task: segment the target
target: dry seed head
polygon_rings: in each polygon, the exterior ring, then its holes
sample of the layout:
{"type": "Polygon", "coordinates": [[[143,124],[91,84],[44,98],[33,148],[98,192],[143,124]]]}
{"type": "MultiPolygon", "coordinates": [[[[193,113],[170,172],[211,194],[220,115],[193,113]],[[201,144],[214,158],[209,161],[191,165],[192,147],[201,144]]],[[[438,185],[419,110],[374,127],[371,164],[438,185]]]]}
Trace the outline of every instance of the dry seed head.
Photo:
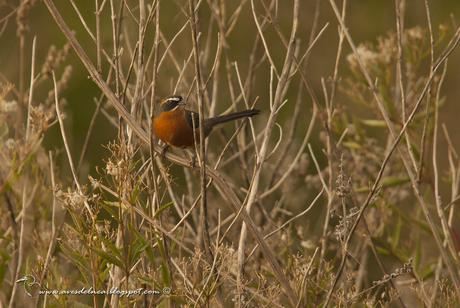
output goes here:
{"type": "Polygon", "coordinates": [[[37,133],[39,135],[43,133],[48,129],[50,124],[54,118],[54,114],[53,113],[54,109],[49,108],[45,109],[45,107],[41,104],[37,106],[31,106],[30,113],[30,124],[33,132],[37,133]]]}
{"type": "Polygon", "coordinates": [[[346,216],[341,218],[338,224],[336,225],[334,233],[336,237],[339,242],[344,242],[347,237],[354,220],[356,215],[358,214],[359,210],[357,207],[352,207],[350,211],[346,216]]]}
{"type": "Polygon", "coordinates": [[[344,172],[344,163],[343,154],[340,159],[339,169],[339,173],[336,180],[336,192],[339,198],[344,198],[350,194],[351,192],[351,178],[347,176],[344,172]]]}
{"type": "Polygon", "coordinates": [[[57,91],[58,95],[57,94],[58,98],[62,92],[63,91],[68,87],[71,76],[73,70],[71,65],[67,65],[69,66],[66,66],[63,73],[61,77],[56,83],[56,90],[53,85],[52,89],[48,92],[48,95],[46,101],[47,104],[54,103],[55,97],[55,91],[57,91]]]}
{"type": "Polygon", "coordinates": [[[62,200],[68,205],[72,208],[76,209],[81,207],[88,199],[85,195],[77,191],[73,191],[69,189],[67,190],[69,191],[65,192],[60,189],[56,191],[56,197],[62,200]]]}
{"type": "Polygon", "coordinates": [[[42,67],[41,73],[45,76],[48,77],[52,74],[51,73],[55,67],[54,65],[56,57],[57,50],[55,45],[51,45],[49,48],[46,58],[46,59],[42,67]]]}
{"type": "Polygon", "coordinates": [[[6,140],[5,144],[6,148],[10,151],[12,151],[16,148],[17,144],[15,140],[11,138],[10,138],[6,140]]]}
{"type": "Polygon", "coordinates": [[[115,177],[120,175],[123,173],[122,162],[121,160],[116,163],[111,160],[109,160],[106,165],[106,170],[108,175],[111,175],[115,177]]]}
{"type": "Polygon", "coordinates": [[[59,50],[53,45],[51,45],[49,49],[47,54],[46,59],[42,67],[41,72],[44,78],[46,79],[50,77],[53,70],[56,70],[60,65],[60,64],[64,62],[70,50],[70,45],[68,42],[63,48],[59,50]]]}
{"type": "MultiPolygon", "coordinates": [[[[379,58],[379,54],[370,49],[369,47],[363,44],[362,44],[357,47],[357,52],[358,56],[361,60],[365,67],[369,68],[375,64],[379,58]]],[[[358,60],[355,54],[351,53],[346,58],[347,61],[352,68],[358,68],[359,64],[358,65],[358,60]]]]}
{"type": "Polygon", "coordinates": [[[413,267],[412,262],[413,264],[413,259],[411,258],[405,263],[404,263],[402,267],[396,269],[396,270],[389,274],[385,274],[382,278],[381,280],[373,281],[373,285],[379,284],[383,284],[404,274],[413,272],[413,267]]]}
{"type": "Polygon", "coordinates": [[[0,113],[12,113],[17,111],[18,105],[17,101],[15,100],[8,101],[4,100],[0,100],[0,113]]]}
{"type": "Polygon", "coordinates": [[[8,82],[4,84],[1,84],[0,89],[0,100],[2,100],[8,95],[10,91],[14,89],[14,85],[8,82]]]}
{"type": "Polygon", "coordinates": [[[405,36],[406,34],[407,39],[417,40],[421,40],[425,39],[425,31],[419,26],[415,26],[417,27],[410,28],[405,31],[405,36]]]}

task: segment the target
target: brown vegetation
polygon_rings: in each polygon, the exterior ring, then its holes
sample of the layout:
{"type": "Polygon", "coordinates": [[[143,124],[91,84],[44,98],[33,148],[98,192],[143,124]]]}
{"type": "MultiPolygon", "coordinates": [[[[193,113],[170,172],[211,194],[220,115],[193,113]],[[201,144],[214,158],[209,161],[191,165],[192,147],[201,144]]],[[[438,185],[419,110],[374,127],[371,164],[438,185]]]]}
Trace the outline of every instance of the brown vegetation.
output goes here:
{"type": "Polygon", "coordinates": [[[440,113],[450,101],[443,91],[450,60],[460,40],[460,29],[453,19],[438,26],[432,23],[429,0],[415,4],[394,0],[394,28],[367,42],[358,42],[348,27],[348,1],[208,0],[144,1],[94,0],[91,7],[74,1],[0,1],[0,41],[3,50],[17,50],[15,70],[0,68],[0,213],[0,307],[42,306],[53,307],[84,305],[97,307],[166,306],[285,307],[348,306],[460,306],[460,256],[459,217],[460,161],[453,138],[457,130],[440,120],[440,113]],[[150,127],[160,97],[181,93],[190,107],[204,117],[256,107],[263,111],[256,117],[222,126],[188,153],[176,148],[164,154],[150,127]],[[312,73],[310,66],[324,37],[333,41],[332,69],[325,76],[312,73]],[[405,26],[407,5],[422,6],[425,14],[417,26],[405,26]],[[87,129],[78,131],[68,124],[79,112],[90,116],[87,129]],[[104,294],[43,294],[43,291],[79,290],[83,288],[104,294]],[[154,290],[155,294],[136,293],[128,297],[108,294],[115,289],[121,291],[154,290]],[[95,103],[84,101],[83,83],[98,87],[90,92],[95,103]],[[31,27],[35,14],[49,22],[36,29],[31,27]],[[54,38],[52,47],[40,45],[49,36],[54,38]],[[104,145],[92,141],[104,134],[104,145]],[[82,135],[81,147],[71,140],[82,135]],[[325,10],[329,16],[325,23],[321,17],[325,10]],[[14,30],[14,44],[9,41],[14,30]]]}

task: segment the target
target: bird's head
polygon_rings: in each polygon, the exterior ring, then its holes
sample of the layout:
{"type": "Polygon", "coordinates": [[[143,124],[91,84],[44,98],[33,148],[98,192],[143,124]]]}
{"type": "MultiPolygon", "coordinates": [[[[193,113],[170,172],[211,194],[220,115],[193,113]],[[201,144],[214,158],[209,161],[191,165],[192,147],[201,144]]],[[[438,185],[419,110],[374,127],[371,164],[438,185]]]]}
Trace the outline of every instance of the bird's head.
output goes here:
{"type": "Polygon", "coordinates": [[[183,100],[182,96],[178,95],[173,95],[163,99],[160,103],[160,107],[162,112],[171,111],[179,107],[180,106],[185,104],[183,100]]]}

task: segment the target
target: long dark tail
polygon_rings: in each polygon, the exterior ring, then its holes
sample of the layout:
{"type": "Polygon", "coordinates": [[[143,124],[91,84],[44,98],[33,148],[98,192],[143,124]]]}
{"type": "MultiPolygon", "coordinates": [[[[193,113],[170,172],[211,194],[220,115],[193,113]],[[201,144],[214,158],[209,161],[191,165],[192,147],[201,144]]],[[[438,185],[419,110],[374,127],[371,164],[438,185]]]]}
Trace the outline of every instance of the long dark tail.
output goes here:
{"type": "Polygon", "coordinates": [[[216,125],[224,123],[238,119],[246,117],[251,117],[260,113],[260,110],[256,109],[251,109],[243,111],[228,114],[211,118],[207,119],[205,125],[210,128],[211,128],[216,125]]]}

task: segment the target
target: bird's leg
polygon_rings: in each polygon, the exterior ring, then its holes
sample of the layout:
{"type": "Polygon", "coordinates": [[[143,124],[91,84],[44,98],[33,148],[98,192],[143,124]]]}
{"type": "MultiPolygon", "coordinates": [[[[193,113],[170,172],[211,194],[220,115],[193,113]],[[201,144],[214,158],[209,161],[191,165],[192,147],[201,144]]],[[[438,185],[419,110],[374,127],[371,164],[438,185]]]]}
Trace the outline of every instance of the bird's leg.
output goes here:
{"type": "Polygon", "coordinates": [[[162,149],[160,154],[160,158],[163,159],[165,158],[166,153],[168,150],[170,146],[169,145],[165,143],[162,149]]]}
{"type": "Polygon", "coordinates": [[[191,150],[186,149],[185,151],[189,157],[190,161],[190,164],[191,168],[195,168],[196,166],[196,157],[195,153],[190,151],[191,150]]]}

